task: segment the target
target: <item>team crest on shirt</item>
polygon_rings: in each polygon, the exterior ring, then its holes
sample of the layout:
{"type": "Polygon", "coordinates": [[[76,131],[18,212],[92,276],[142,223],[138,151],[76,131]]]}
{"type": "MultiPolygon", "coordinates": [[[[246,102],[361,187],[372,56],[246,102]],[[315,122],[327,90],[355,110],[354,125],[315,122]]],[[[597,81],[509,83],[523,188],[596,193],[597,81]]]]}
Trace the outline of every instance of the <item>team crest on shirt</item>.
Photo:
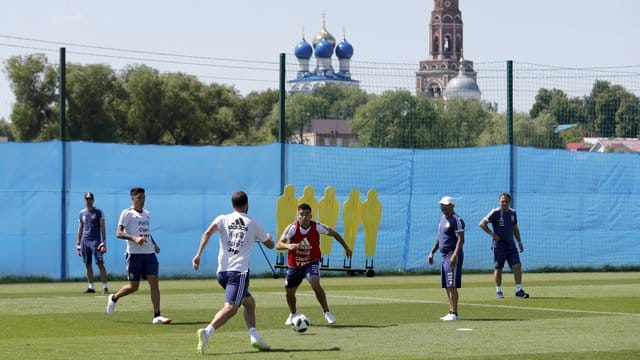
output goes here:
{"type": "Polygon", "coordinates": [[[445,227],[447,229],[451,227],[451,224],[448,222],[446,222],[445,227]]]}
{"type": "Polygon", "coordinates": [[[97,217],[97,214],[93,213],[92,214],[92,218],[94,221],[97,217]]]}

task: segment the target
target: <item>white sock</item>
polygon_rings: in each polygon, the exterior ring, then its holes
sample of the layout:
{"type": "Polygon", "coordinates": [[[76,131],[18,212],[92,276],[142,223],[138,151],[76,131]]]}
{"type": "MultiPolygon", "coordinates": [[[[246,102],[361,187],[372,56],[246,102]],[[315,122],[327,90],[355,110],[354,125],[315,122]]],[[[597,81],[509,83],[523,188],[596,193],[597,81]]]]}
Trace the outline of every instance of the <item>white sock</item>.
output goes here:
{"type": "Polygon", "coordinates": [[[103,289],[107,289],[108,287],[107,283],[105,283],[107,282],[103,283],[103,289]]]}
{"type": "Polygon", "coordinates": [[[215,328],[210,324],[205,328],[205,332],[207,336],[208,337],[209,337],[214,334],[215,330],[215,328]]]}
{"type": "Polygon", "coordinates": [[[522,284],[516,284],[515,287],[516,292],[517,292],[524,289],[522,287],[521,285],[522,284]]]}
{"type": "Polygon", "coordinates": [[[89,289],[95,289],[94,284],[95,283],[89,283],[88,286],[89,289]]]}
{"type": "Polygon", "coordinates": [[[255,337],[259,338],[257,330],[255,327],[251,327],[250,329],[249,327],[249,331],[250,335],[255,337]]]}
{"type": "Polygon", "coordinates": [[[502,287],[500,286],[496,286],[496,292],[502,292],[502,287]]]}

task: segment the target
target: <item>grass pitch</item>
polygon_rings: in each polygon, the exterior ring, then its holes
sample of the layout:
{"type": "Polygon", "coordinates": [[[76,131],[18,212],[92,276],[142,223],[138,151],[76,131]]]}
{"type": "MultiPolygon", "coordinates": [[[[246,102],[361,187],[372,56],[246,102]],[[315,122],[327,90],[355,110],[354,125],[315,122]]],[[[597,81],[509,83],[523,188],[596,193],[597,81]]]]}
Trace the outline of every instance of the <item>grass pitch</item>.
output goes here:
{"type": "MultiPolygon", "coordinates": [[[[525,290],[531,294],[531,299],[514,299],[511,274],[504,275],[505,300],[495,300],[491,274],[469,274],[463,276],[463,287],[460,291],[460,321],[443,323],[438,318],[447,312],[446,296],[437,275],[356,277],[340,276],[322,278],[331,310],[339,321],[333,326],[327,326],[310,286],[304,282],[298,292],[298,310],[311,318],[311,327],[305,334],[297,334],[283,324],[288,314],[283,291],[283,280],[253,278],[250,288],[257,302],[258,330],[265,341],[273,347],[271,352],[260,352],[250,347],[249,336],[240,313],[213,335],[205,355],[196,354],[196,330],[205,326],[222,304],[223,295],[215,280],[190,280],[160,281],[163,315],[173,318],[173,324],[167,326],[151,325],[152,313],[147,284],[142,284],[138,292],[119,301],[114,316],[106,315],[106,296],[82,293],[86,283],[0,284],[0,359],[62,359],[79,358],[106,359],[190,359],[194,358],[227,359],[472,359],[640,359],[640,272],[619,272],[614,273],[550,273],[524,275],[525,290]]],[[[123,282],[113,282],[109,284],[114,291],[123,282]]]]}

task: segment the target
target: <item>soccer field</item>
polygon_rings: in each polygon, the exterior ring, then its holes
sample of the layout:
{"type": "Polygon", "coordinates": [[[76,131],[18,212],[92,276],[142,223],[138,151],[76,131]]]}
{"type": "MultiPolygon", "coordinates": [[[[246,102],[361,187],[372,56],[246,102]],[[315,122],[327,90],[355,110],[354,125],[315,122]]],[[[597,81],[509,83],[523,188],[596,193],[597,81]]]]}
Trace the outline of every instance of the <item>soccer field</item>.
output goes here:
{"type": "MultiPolygon", "coordinates": [[[[139,292],[121,299],[113,316],[105,314],[106,296],[81,293],[86,283],[0,284],[0,359],[66,359],[75,358],[110,359],[181,359],[204,358],[233,359],[426,359],[455,358],[478,359],[640,359],[640,272],[609,272],[604,273],[564,273],[524,274],[525,290],[531,294],[531,299],[514,299],[511,273],[504,275],[505,300],[495,300],[491,274],[471,274],[463,276],[463,287],[460,291],[460,321],[444,323],[438,319],[448,311],[444,290],[439,287],[439,275],[355,277],[339,276],[322,278],[331,310],[339,321],[333,326],[327,326],[310,286],[304,282],[298,293],[299,311],[311,318],[311,327],[305,334],[297,334],[283,324],[288,314],[281,279],[252,278],[250,289],[257,302],[258,331],[273,351],[261,353],[250,346],[248,333],[240,312],[211,337],[206,355],[196,354],[196,330],[205,326],[222,304],[223,294],[214,280],[191,280],[161,281],[162,312],[174,321],[168,326],[153,325],[148,285],[142,284],[139,292]]],[[[123,282],[113,282],[109,284],[114,291],[123,282]]]]}

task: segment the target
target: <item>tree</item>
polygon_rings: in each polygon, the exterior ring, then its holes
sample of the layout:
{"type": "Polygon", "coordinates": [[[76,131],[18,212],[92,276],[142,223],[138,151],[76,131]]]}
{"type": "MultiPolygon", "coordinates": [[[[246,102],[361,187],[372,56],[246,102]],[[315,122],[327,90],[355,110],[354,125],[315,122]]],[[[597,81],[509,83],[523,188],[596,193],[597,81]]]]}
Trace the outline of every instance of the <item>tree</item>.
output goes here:
{"type": "Polygon", "coordinates": [[[265,124],[272,111],[275,104],[278,104],[279,100],[279,91],[270,89],[262,92],[250,92],[244,99],[244,106],[247,115],[254,126],[258,128],[265,124]]]}
{"type": "Polygon", "coordinates": [[[274,108],[276,113],[280,110],[276,107],[279,102],[279,94],[277,90],[268,90],[261,92],[250,92],[242,101],[239,112],[240,116],[247,121],[242,121],[243,125],[227,142],[240,145],[263,144],[275,141],[275,137],[269,129],[268,122],[274,108]]]}
{"type": "Polygon", "coordinates": [[[546,112],[542,112],[537,118],[530,118],[526,116],[518,116],[514,122],[514,141],[516,145],[543,148],[564,148],[564,143],[560,135],[556,132],[557,122],[554,116],[546,112]]]}
{"type": "Polygon", "coordinates": [[[13,133],[11,126],[12,125],[3,118],[0,118],[0,137],[6,137],[9,141],[13,141],[14,140],[13,133]]]}
{"type": "Polygon", "coordinates": [[[67,80],[66,85],[68,106],[66,115],[67,133],[70,140],[76,140],[114,142],[118,141],[118,128],[126,114],[118,107],[124,96],[124,90],[116,75],[109,66],[97,64],[84,66],[69,64],[67,68],[67,80]]]}
{"type": "Polygon", "coordinates": [[[327,84],[327,85],[314,89],[313,95],[323,99],[327,102],[327,107],[325,110],[325,114],[321,117],[329,119],[343,119],[347,120],[352,119],[358,107],[367,103],[369,99],[369,95],[358,87],[341,86],[336,84],[327,84]]]}
{"type": "Polygon", "coordinates": [[[640,136],[640,99],[636,96],[630,93],[622,94],[619,106],[615,114],[616,122],[616,136],[624,138],[635,138],[640,136]]]}
{"type": "Polygon", "coordinates": [[[356,112],[352,121],[352,131],[358,135],[358,145],[373,147],[426,148],[433,146],[434,142],[433,130],[437,117],[435,110],[431,102],[422,96],[417,97],[405,90],[399,91],[388,91],[379,96],[372,97],[366,104],[359,107],[356,112]]]}
{"type": "Polygon", "coordinates": [[[537,118],[543,111],[555,117],[558,124],[585,124],[587,119],[584,109],[584,101],[578,98],[568,98],[566,94],[561,90],[555,89],[550,90],[541,88],[536,96],[536,101],[532,107],[529,114],[533,118],[537,118]]]}
{"type": "Polygon", "coordinates": [[[123,74],[124,85],[128,95],[128,107],[126,127],[123,132],[125,142],[145,144],[159,144],[167,126],[163,122],[162,112],[163,84],[158,71],[145,65],[129,66],[123,74]]]}
{"type": "MultiPolygon", "coordinates": [[[[502,113],[491,112],[482,132],[478,137],[478,146],[487,146],[503,144],[507,144],[506,127],[506,114],[502,113]]],[[[513,117],[517,118],[529,115],[516,113],[513,117]]]]}
{"type": "Polygon", "coordinates": [[[615,114],[620,104],[620,99],[613,89],[609,88],[608,91],[603,91],[594,97],[595,123],[596,130],[604,137],[611,137],[615,136],[616,122],[615,114]]]}
{"type": "MultiPolygon", "coordinates": [[[[304,143],[304,139],[303,134],[305,129],[309,128],[313,119],[323,119],[327,106],[327,102],[323,99],[319,97],[298,92],[293,94],[285,103],[285,125],[284,134],[287,141],[298,143],[304,143]]],[[[270,115],[265,126],[274,138],[278,138],[280,117],[279,103],[274,104],[270,115]]]]}
{"type": "Polygon", "coordinates": [[[239,132],[241,132],[243,127],[250,122],[244,115],[242,108],[242,99],[235,88],[230,86],[218,84],[211,84],[202,88],[202,109],[206,124],[207,134],[207,143],[212,144],[222,144],[227,143],[239,132]]]}
{"type": "Polygon", "coordinates": [[[638,105],[638,97],[628,91],[619,85],[612,85],[606,81],[596,81],[589,96],[585,97],[585,113],[587,114],[591,128],[599,132],[602,137],[637,137],[640,124],[640,113],[638,105]]]}
{"type": "Polygon", "coordinates": [[[54,67],[48,63],[47,58],[42,54],[10,57],[6,62],[5,69],[16,100],[11,115],[11,119],[13,126],[13,134],[17,140],[25,141],[36,140],[47,140],[59,137],[59,131],[57,117],[57,98],[56,93],[57,73],[54,67]]]}
{"type": "MultiPolygon", "coordinates": [[[[514,113],[514,141],[515,145],[542,148],[564,148],[564,142],[561,136],[556,132],[557,124],[555,117],[544,111],[542,111],[537,118],[531,118],[527,113],[514,113]]],[[[503,144],[507,143],[506,134],[506,114],[492,113],[487,122],[485,129],[479,136],[478,145],[483,146],[503,144]]]]}
{"type": "Polygon", "coordinates": [[[208,136],[207,125],[201,107],[202,103],[203,85],[193,76],[177,73],[173,73],[160,76],[163,86],[161,108],[162,123],[166,124],[166,130],[170,138],[165,141],[171,144],[176,144],[193,145],[206,143],[208,136]]]}
{"type": "Polygon", "coordinates": [[[472,99],[451,98],[445,101],[438,101],[438,120],[436,130],[439,136],[433,147],[470,147],[478,145],[479,139],[489,120],[491,111],[482,102],[472,99]]]}

